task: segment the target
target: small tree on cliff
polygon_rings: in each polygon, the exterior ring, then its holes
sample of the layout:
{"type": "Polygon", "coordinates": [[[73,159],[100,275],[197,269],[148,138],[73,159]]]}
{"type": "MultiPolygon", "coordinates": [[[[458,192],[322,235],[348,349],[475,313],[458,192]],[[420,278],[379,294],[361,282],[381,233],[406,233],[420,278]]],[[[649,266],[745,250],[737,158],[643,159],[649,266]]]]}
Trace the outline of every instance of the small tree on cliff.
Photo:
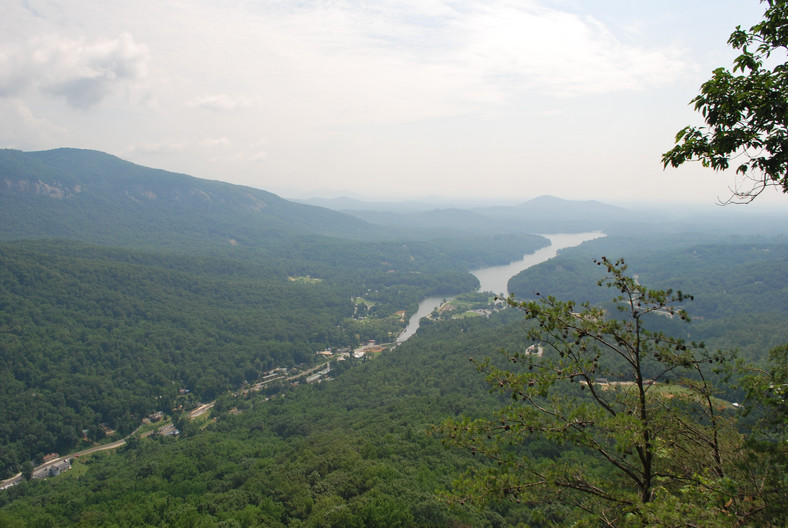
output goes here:
{"type": "Polygon", "coordinates": [[[784,0],[762,0],[768,7],[761,22],[747,30],[738,26],[727,42],[742,53],[735,59],[732,71],[722,67],[714,70],[712,77],[701,86],[700,94],[692,100],[696,110],[702,114],[707,126],[703,127],[687,126],[676,134],[676,146],[664,154],[662,159],[665,166],[679,166],[690,160],[699,160],[704,166],[723,171],[733,165],[742,180],[731,187],[732,196],[727,202],[750,203],[768,187],[775,187],[788,194],[788,65],[785,60],[788,47],[788,2],[784,0]]]}
{"type": "Polygon", "coordinates": [[[523,311],[528,322],[528,346],[524,351],[504,354],[513,366],[503,369],[488,360],[476,364],[493,389],[507,395],[511,402],[489,418],[448,420],[439,427],[445,443],[485,456],[493,462],[483,470],[473,471],[457,482],[452,496],[460,502],[498,499],[571,505],[586,515],[580,521],[592,526],[662,525],[701,526],[733,526],[762,512],[762,500],[736,468],[736,457],[743,441],[731,426],[732,407],[716,399],[706,373],[709,363],[727,361],[725,355],[708,353],[702,346],[647,328],[660,317],[690,321],[681,304],[691,298],[681,292],[648,289],[626,274],[625,262],[603,258],[596,262],[607,271],[600,283],[617,291],[614,303],[621,313],[615,318],[601,308],[537,294],[537,301],[519,302],[510,297],[507,303],[523,311]],[[549,456],[537,455],[528,446],[540,444],[561,445],[565,448],[549,456]]]}

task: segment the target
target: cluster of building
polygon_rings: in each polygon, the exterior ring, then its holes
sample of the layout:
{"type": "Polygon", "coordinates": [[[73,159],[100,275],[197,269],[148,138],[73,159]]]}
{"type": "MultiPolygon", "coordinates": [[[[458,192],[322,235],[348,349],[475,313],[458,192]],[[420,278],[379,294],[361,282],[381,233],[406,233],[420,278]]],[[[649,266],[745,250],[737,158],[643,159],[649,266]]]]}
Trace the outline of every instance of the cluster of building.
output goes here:
{"type": "MultiPolygon", "coordinates": [[[[44,479],[56,476],[65,471],[71,469],[71,459],[66,458],[61,460],[57,453],[52,453],[45,456],[43,460],[44,464],[35,469],[29,477],[33,479],[44,479]]],[[[6,489],[21,483],[25,479],[24,475],[21,473],[13,477],[4,481],[0,481],[0,490],[6,489]]]]}
{"type": "Polygon", "coordinates": [[[65,471],[71,469],[71,459],[66,458],[59,461],[57,453],[53,453],[44,457],[44,465],[36,469],[32,474],[32,479],[43,479],[56,476],[65,471]],[[55,460],[52,464],[47,464],[47,461],[55,460]],[[48,457],[53,457],[48,459],[48,457]]]}
{"type": "Polygon", "coordinates": [[[329,347],[323,350],[315,352],[316,354],[326,358],[337,356],[337,360],[343,360],[350,352],[350,348],[343,348],[333,349],[329,347]]]}
{"type": "Polygon", "coordinates": [[[325,367],[325,368],[319,371],[312,374],[306,378],[306,383],[311,383],[320,382],[324,380],[331,369],[329,362],[325,367]]]}
{"type": "Polygon", "coordinates": [[[361,358],[367,354],[375,353],[380,352],[386,349],[390,345],[383,345],[377,344],[375,340],[369,340],[368,343],[357,348],[353,352],[354,358],[361,358]]]}

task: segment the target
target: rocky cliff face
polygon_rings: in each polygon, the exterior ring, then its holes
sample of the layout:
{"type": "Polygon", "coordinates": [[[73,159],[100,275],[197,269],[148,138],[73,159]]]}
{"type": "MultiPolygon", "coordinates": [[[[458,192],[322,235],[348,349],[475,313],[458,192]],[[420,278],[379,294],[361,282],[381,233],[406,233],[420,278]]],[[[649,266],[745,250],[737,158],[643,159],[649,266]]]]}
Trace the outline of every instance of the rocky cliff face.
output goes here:
{"type": "Polygon", "coordinates": [[[14,179],[7,177],[0,180],[0,191],[6,192],[29,193],[40,195],[55,199],[63,199],[72,198],[83,190],[80,185],[67,186],[62,183],[57,181],[49,183],[39,180],[32,181],[28,179],[14,179]]]}

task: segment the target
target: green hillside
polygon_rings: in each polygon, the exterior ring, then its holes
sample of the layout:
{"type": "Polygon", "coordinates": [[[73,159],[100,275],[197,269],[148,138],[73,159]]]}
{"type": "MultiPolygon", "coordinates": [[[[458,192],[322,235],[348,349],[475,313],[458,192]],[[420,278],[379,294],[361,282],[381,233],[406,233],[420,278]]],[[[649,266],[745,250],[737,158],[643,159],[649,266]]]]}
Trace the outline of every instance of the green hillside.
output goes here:
{"type": "Polygon", "coordinates": [[[192,397],[205,401],[275,368],[315,362],[315,352],[330,347],[354,346],[371,337],[386,341],[403,327],[402,317],[392,315],[399,310],[412,311],[421,297],[471,290],[477,285],[474,276],[460,272],[398,272],[380,264],[379,248],[372,250],[357,246],[345,256],[359,263],[347,273],[295,259],[266,263],[102,248],[70,242],[0,243],[0,406],[0,474],[4,475],[30,457],[74,449],[86,428],[95,441],[99,423],[128,434],[150,412],[173,409],[180,389],[188,389],[192,397]],[[353,296],[365,296],[377,306],[375,320],[355,320],[353,296]],[[311,280],[297,280],[299,275],[287,275],[286,268],[298,273],[311,272],[311,280]]]}
{"type": "Polygon", "coordinates": [[[438,500],[435,490],[448,488],[452,479],[473,460],[465,454],[448,452],[427,432],[447,414],[490,406],[485,385],[467,362],[467,347],[484,347],[501,329],[480,320],[465,328],[476,328],[472,337],[447,340],[457,330],[435,333],[400,346],[395,352],[361,364],[350,364],[330,382],[289,390],[284,397],[265,401],[261,395],[228,400],[212,414],[218,421],[204,429],[186,430],[185,438],[141,441],[136,447],[91,457],[69,473],[55,479],[16,486],[0,496],[0,523],[55,522],[64,526],[79,524],[201,526],[320,526],[449,526],[457,523],[478,526],[500,526],[504,519],[499,512],[456,511],[438,500]],[[48,496],[46,507],[35,505],[48,496]]]}
{"type": "MultiPolygon", "coordinates": [[[[132,526],[484,526],[565,526],[582,514],[572,503],[554,499],[537,505],[500,501],[480,509],[446,500],[455,480],[469,469],[482,467],[487,463],[468,452],[444,448],[433,428],[449,416],[481,417],[507,402],[486,384],[467,359],[488,356],[496,360],[498,347],[521,351],[526,345],[521,313],[509,309],[489,317],[448,319],[424,325],[417,335],[403,345],[372,360],[334,362],[334,379],[318,385],[282,388],[282,397],[253,394],[220,397],[209,421],[184,422],[182,437],[139,441],[126,448],[89,457],[61,477],[25,483],[0,493],[0,521],[9,526],[52,523],[62,526],[103,525],[132,526]]],[[[586,455],[535,437],[517,449],[545,461],[586,455]]],[[[735,271],[740,262],[731,251],[732,258],[718,262],[718,272],[735,271]]],[[[567,250],[565,258],[582,255],[584,250],[567,250]]],[[[604,472],[603,465],[588,458],[589,466],[604,472]]],[[[786,314],[782,312],[774,322],[787,326],[786,314]]],[[[555,277],[567,279],[574,273],[569,269],[555,277]]],[[[736,347],[747,340],[729,340],[736,347]]]]}
{"type": "Polygon", "coordinates": [[[699,243],[692,237],[673,236],[653,238],[649,240],[615,237],[595,240],[560,255],[554,259],[528,269],[511,279],[509,287],[518,299],[533,298],[533,292],[548,292],[557,297],[601,303],[609,299],[610,292],[596,286],[598,268],[592,265],[592,260],[602,255],[625,257],[629,266],[637,271],[639,279],[658,288],[681,290],[696,297],[690,305],[693,325],[685,328],[673,324],[672,332],[685,332],[688,338],[707,341],[710,345],[739,350],[743,356],[752,361],[763,360],[766,351],[788,341],[788,327],[784,323],[788,301],[788,244],[784,237],[743,239],[739,237],[722,241],[699,243]]]}
{"type": "Polygon", "coordinates": [[[356,219],[321,208],[292,203],[266,192],[138,166],[100,152],[60,149],[42,152],[0,151],[0,238],[26,241],[0,243],[0,405],[0,476],[6,476],[27,461],[53,451],[68,451],[104,435],[100,426],[127,434],[149,413],[197,400],[207,401],[271,369],[315,363],[317,349],[354,346],[370,338],[388,342],[403,328],[406,317],[423,297],[472,291],[478,283],[467,269],[511,261],[547,242],[532,235],[470,236],[424,240],[363,241],[357,236],[373,232],[356,219]],[[187,402],[178,397],[180,390],[189,390],[187,402]]]}
{"type": "MultiPolygon", "coordinates": [[[[498,350],[523,351],[529,345],[520,311],[490,307],[485,294],[466,295],[422,325],[419,334],[395,348],[361,358],[333,355],[320,383],[306,383],[312,367],[326,368],[318,351],[348,349],[369,341],[392,342],[422,298],[474,292],[479,283],[467,270],[512,261],[547,244],[544,238],[526,233],[533,224],[523,209],[519,228],[505,210],[497,220],[508,229],[471,229],[481,214],[453,210],[418,216],[413,232],[372,226],[340,213],[292,203],[262,191],[141,167],[98,152],[63,149],[41,152],[0,151],[0,433],[0,478],[30,468],[53,450],[63,454],[126,436],[158,410],[181,431],[179,436],[134,436],[124,447],[79,458],[70,472],[47,480],[34,479],[0,491],[0,526],[565,526],[583,516],[583,505],[549,499],[527,505],[498,499],[477,509],[451,493],[466,470],[494,467],[473,452],[443,447],[453,442],[434,428],[447,418],[488,416],[507,401],[489,387],[467,359],[491,357],[496,365],[508,367],[498,350]],[[188,411],[207,401],[215,404],[208,414],[190,420],[188,411]],[[248,391],[276,368],[277,380],[248,391]]],[[[655,328],[691,339],[706,339],[711,348],[738,349],[749,367],[765,367],[769,350],[788,341],[787,246],[783,237],[722,239],[708,232],[654,235],[657,225],[637,237],[610,236],[573,248],[511,280],[510,287],[520,299],[536,291],[578,301],[588,300],[615,314],[610,290],[595,287],[599,271],[592,258],[625,256],[637,278],[654,287],[683,289],[697,297],[688,308],[694,321],[688,328],[658,314],[647,321],[655,328]]],[[[735,442],[768,412],[735,385],[739,378],[710,370],[726,421],[736,425],[735,442]],[[745,401],[749,414],[745,421],[733,413],[733,401],[745,401]]],[[[547,464],[587,459],[587,469],[607,479],[605,461],[584,451],[545,441],[537,433],[509,449],[547,464]]],[[[752,437],[755,456],[766,456],[781,432],[752,437]]],[[[594,202],[580,207],[571,221],[581,222],[584,214],[620,213],[594,202]]],[[[555,202],[542,199],[531,215],[556,207],[555,202]]],[[[614,372],[620,364],[604,359],[599,365],[614,372]]],[[[783,459],[764,459],[779,469],[783,459]]]]}
{"type": "Polygon", "coordinates": [[[372,232],[364,223],[352,217],[324,209],[290,202],[265,191],[140,166],[101,152],[86,150],[64,149],[36,152],[26,152],[5,149],[0,151],[0,237],[7,239],[40,238],[67,238],[112,245],[151,245],[170,248],[185,247],[261,247],[269,240],[299,234],[324,234],[358,236],[372,232]]]}

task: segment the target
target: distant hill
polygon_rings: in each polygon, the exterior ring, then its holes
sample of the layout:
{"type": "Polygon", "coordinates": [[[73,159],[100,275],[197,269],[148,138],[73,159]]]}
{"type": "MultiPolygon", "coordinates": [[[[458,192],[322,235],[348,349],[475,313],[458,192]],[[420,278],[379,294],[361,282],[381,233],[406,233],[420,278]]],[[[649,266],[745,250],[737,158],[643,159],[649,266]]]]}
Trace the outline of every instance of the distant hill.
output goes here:
{"type": "Polygon", "coordinates": [[[365,202],[354,199],[311,199],[308,203],[317,204],[352,215],[370,224],[375,224],[416,236],[420,233],[441,232],[450,235],[461,233],[480,235],[525,233],[536,234],[602,231],[610,235],[641,236],[648,232],[655,235],[689,233],[717,236],[722,233],[730,235],[748,235],[754,233],[770,236],[784,234],[788,211],[779,208],[765,209],[732,206],[720,207],[713,203],[694,205],[678,203],[646,204],[627,204],[625,208],[594,200],[567,200],[552,196],[541,196],[517,205],[457,206],[450,207],[439,201],[395,203],[387,202],[365,202]]]}
{"type": "Polygon", "coordinates": [[[503,233],[535,233],[576,232],[598,230],[614,230],[634,219],[634,214],[627,209],[594,201],[572,201],[549,196],[543,196],[516,206],[494,206],[459,208],[436,208],[429,210],[404,209],[391,204],[380,203],[377,210],[360,201],[347,199],[320,202],[329,207],[346,206],[341,211],[373,224],[412,229],[452,230],[478,234],[503,233]]]}
{"type": "Polygon", "coordinates": [[[347,214],[352,215],[368,223],[405,230],[409,232],[428,231],[458,232],[480,234],[524,233],[531,232],[528,226],[513,226],[504,222],[470,210],[455,208],[448,209],[437,209],[426,211],[404,212],[394,212],[383,210],[378,211],[368,210],[343,210],[347,214]]]}
{"type": "Polygon", "coordinates": [[[290,202],[266,191],[140,166],[99,151],[64,148],[49,151],[31,152],[5,149],[0,151],[0,239],[44,238],[67,238],[102,244],[125,245],[256,246],[268,239],[299,234],[357,237],[370,232],[372,228],[356,218],[323,208],[290,202]]]}
{"type": "Polygon", "coordinates": [[[474,212],[502,221],[528,225],[538,232],[608,230],[613,230],[633,219],[635,215],[630,210],[596,201],[574,201],[561,199],[553,196],[541,196],[517,206],[507,206],[475,208],[474,212]]]}
{"type": "Polygon", "coordinates": [[[568,216],[575,220],[585,216],[623,218],[630,214],[628,209],[593,200],[579,201],[567,200],[548,195],[544,195],[515,206],[503,206],[474,208],[475,211],[494,217],[513,217],[518,216],[535,218],[539,216],[549,216],[553,217],[559,215],[568,216]]]}

